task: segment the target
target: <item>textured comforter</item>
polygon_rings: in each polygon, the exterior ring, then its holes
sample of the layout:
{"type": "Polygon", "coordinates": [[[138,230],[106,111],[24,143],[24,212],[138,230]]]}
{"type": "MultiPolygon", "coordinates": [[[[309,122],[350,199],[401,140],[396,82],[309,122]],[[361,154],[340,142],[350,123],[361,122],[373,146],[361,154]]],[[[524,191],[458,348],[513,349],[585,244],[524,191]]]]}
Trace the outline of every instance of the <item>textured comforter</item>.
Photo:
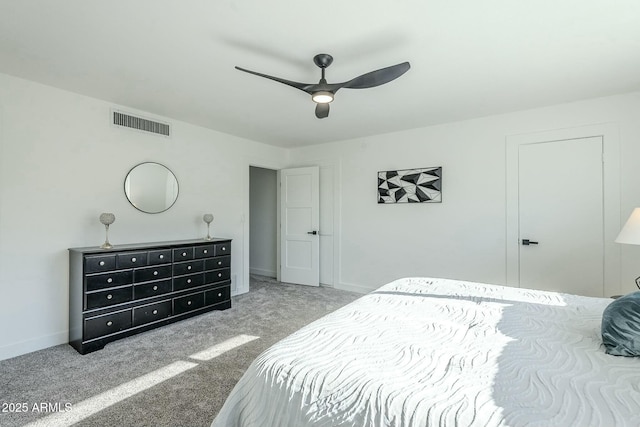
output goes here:
{"type": "Polygon", "coordinates": [[[640,359],[607,355],[603,350],[600,335],[601,312],[612,300],[441,279],[408,278],[392,282],[298,331],[267,350],[256,359],[236,386],[213,423],[213,427],[388,426],[479,426],[559,426],[596,427],[640,426],[640,359]]]}

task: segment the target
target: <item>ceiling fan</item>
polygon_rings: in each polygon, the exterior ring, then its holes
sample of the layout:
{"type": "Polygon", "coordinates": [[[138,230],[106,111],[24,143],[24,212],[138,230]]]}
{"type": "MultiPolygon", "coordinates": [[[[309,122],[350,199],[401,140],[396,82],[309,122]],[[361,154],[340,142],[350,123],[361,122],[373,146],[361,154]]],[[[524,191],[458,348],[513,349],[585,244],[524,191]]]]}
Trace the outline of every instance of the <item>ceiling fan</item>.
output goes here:
{"type": "Polygon", "coordinates": [[[341,88],[360,89],[375,87],[389,82],[399,77],[409,70],[410,66],[409,62],[405,62],[392,66],[380,69],[364,74],[342,83],[327,83],[325,76],[325,69],[331,65],[333,61],[333,57],[328,54],[318,54],[313,58],[314,62],[321,70],[321,79],[317,84],[301,83],[267,75],[236,66],[235,68],[241,71],[276,81],[293,87],[301,90],[311,95],[313,100],[316,104],[315,114],[318,119],[326,118],[329,114],[329,103],[333,101],[335,93],[341,88]]]}

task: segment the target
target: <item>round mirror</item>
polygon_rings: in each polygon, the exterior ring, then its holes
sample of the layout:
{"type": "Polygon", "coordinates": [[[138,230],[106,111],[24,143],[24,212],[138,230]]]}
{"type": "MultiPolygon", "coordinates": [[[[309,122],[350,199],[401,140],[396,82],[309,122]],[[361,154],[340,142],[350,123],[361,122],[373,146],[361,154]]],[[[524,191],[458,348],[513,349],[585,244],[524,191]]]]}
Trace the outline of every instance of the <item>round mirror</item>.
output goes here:
{"type": "Polygon", "coordinates": [[[159,213],[167,210],[174,204],[178,196],[178,183],[174,174],[166,167],[158,163],[150,162],[146,162],[137,165],[130,170],[126,177],[124,185],[125,189],[125,193],[129,201],[134,207],[143,212],[150,213],[159,213]]]}

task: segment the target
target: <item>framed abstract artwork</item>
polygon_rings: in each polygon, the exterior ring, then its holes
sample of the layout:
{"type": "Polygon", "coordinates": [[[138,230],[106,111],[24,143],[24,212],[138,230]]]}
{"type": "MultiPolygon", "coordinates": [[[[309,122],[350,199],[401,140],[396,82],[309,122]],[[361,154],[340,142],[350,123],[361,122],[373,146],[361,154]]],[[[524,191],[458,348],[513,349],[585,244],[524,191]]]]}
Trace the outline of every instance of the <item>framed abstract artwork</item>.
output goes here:
{"type": "Polygon", "coordinates": [[[441,190],[442,178],[442,167],[429,167],[431,168],[410,169],[378,172],[378,204],[405,203],[440,203],[442,200],[441,190]]]}

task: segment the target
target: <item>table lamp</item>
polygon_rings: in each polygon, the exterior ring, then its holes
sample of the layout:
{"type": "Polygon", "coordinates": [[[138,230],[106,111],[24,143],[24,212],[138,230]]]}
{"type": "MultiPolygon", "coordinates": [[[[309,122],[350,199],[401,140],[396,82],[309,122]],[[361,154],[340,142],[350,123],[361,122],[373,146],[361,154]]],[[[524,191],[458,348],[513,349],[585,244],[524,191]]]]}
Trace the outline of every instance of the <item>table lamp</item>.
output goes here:
{"type": "MultiPolygon", "coordinates": [[[[615,240],[616,243],[627,244],[640,245],[640,208],[635,208],[628,219],[615,240]]],[[[640,276],[635,280],[638,288],[640,289],[640,276]]]]}

